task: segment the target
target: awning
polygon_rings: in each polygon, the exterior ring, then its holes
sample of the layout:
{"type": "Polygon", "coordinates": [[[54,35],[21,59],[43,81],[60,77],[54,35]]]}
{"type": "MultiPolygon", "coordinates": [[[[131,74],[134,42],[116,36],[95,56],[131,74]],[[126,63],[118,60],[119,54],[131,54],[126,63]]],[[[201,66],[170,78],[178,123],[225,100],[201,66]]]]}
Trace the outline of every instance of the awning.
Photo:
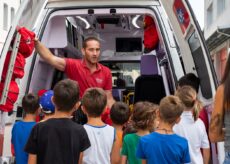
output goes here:
{"type": "Polygon", "coordinates": [[[208,47],[210,51],[214,49],[220,45],[227,40],[230,39],[230,25],[229,25],[225,27],[218,27],[218,28],[206,41],[208,47]]]}

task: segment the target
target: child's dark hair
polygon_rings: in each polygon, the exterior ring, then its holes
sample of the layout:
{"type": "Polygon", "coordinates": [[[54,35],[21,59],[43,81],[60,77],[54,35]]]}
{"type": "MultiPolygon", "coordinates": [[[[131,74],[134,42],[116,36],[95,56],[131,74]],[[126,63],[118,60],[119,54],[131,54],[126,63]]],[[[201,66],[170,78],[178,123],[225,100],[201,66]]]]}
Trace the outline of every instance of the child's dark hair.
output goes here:
{"type": "Polygon", "coordinates": [[[156,105],[152,103],[145,101],[143,102],[137,102],[134,106],[133,112],[131,116],[131,121],[133,125],[134,128],[138,130],[139,129],[147,129],[151,130],[154,129],[154,124],[156,117],[156,110],[158,109],[158,105],[156,105]]]}
{"type": "Polygon", "coordinates": [[[39,107],[39,99],[38,95],[31,93],[29,93],[23,97],[22,102],[22,106],[25,113],[26,114],[35,114],[39,107]]]}
{"type": "Polygon", "coordinates": [[[90,88],[85,91],[85,92],[82,99],[82,106],[84,106],[86,111],[89,116],[94,117],[99,117],[103,112],[106,106],[107,102],[107,98],[106,94],[103,89],[99,88],[90,88]]]}
{"type": "MultiPolygon", "coordinates": [[[[135,129],[132,123],[133,122],[128,122],[124,125],[123,129],[123,133],[122,138],[124,138],[124,136],[128,134],[135,133],[137,132],[137,129],[135,129]]],[[[151,132],[151,129],[150,130],[151,132]]]]}
{"type": "Polygon", "coordinates": [[[197,99],[196,100],[197,93],[192,87],[188,86],[184,86],[180,88],[179,87],[175,94],[177,96],[178,96],[185,106],[186,108],[190,108],[193,112],[194,121],[198,119],[201,105],[199,105],[197,99]]]}
{"type": "Polygon", "coordinates": [[[185,75],[179,79],[178,84],[181,88],[182,86],[186,85],[191,86],[193,88],[194,88],[197,93],[198,93],[200,83],[200,79],[194,74],[193,73],[189,73],[185,75]]]}
{"type": "Polygon", "coordinates": [[[55,85],[53,90],[54,92],[54,96],[53,98],[55,106],[58,111],[66,112],[70,112],[74,107],[75,105],[79,100],[79,87],[77,82],[69,79],[65,79],[60,81],[55,85]]]}
{"type": "Polygon", "coordinates": [[[160,102],[159,111],[160,115],[160,119],[170,124],[174,124],[177,119],[179,118],[183,111],[185,107],[181,100],[176,96],[174,96],[170,95],[163,98],[160,102]]]}
{"type": "Polygon", "coordinates": [[[130,116],[130,110],[127,104],[123,102],[116,102],[112,105],[110,113],[110,117],[113,123],[118,125],[122,125],[126,123],[128,120],[130,116]]]}

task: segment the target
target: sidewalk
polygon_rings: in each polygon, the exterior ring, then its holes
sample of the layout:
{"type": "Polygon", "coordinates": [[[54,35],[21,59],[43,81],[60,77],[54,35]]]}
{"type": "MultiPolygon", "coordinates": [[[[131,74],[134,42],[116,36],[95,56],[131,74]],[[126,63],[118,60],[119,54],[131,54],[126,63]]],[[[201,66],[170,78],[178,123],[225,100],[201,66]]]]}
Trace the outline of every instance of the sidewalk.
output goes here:
{"type": "Polygon", "coordinates": [[[5,157],[12,156],[11,151],[11,131],[13,126],[12,122],[11,124],[7,124],[5,127],[4,139],[3,150],[3,157],[5,157]]]}
{"type": "Polygon", "coordinates": [[[14,164],[14,158],[12,157],[11,150],[11,132],[13,125],[14,124],[10,122],[10,123],[8,122],[5,126],[3,146],[2,156],[0,158],[0,164],[14,164]]]}
{"type": "Polygon", "coordinates": [[[16,112],[14,112],[11,116],[7,116],[6,119],[6,123],[4,132],[4,136],[3,151],[3,157],[7,157],[12,156],[11,151],[11,133],[13,125],[15,121],[16,116],[16,112]]]}

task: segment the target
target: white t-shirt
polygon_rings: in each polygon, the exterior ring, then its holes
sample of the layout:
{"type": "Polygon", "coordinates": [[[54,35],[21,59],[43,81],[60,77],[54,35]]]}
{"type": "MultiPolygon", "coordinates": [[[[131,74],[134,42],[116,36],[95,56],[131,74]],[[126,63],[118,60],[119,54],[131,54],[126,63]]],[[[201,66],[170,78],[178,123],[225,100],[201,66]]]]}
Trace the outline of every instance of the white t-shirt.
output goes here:
{"type": "Polygon", "coordinates": [[[83,152],[83,164],[107,164],[111,163],[110,160],[110,155],[112,150],[113,144],[115,140],[115,133],[116,135],[115,129],[111,126],[107,125],[101,126],[94,126],[87,124],[85,124],[84,127],[88,135],[89,141],[90,139],[91,146],[83,152]]]}
{"type": "Polygon", "coordinates": [[[203,164],[203,159],[200,148],[209,148],[209,142],[206,131],[205,126],[201,119],[198,118],[195,122],[191,111],[184,111],[181,116],[181,120],[178,124],[174,125],[173,130],[175,133],[181,136],[186,138],[188,141],[189,146],[189,150],[191,161],[192,164],[203,164]]]}

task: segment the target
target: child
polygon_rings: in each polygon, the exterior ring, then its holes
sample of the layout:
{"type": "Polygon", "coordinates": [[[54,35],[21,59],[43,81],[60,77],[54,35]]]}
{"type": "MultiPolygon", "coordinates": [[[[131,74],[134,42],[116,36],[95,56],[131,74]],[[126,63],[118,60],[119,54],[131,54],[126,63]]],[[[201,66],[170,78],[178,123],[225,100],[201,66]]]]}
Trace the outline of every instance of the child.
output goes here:
{"type": "MultiPolygon", "coordinates": [[[[179,79],[178,84],[178,88],[182,87],[186,85],[192,87],[194,90],[195,88],[195,90],[197,94],[199,90],[200,80],[196,75],[192,73],[187,73],[189,74],[186,74],[182,77],[179,79]]],[[[205,108],[203,108],[199,113],[199,117],[203,122],[206,128],[206,131],[208,134],[209,124],[208,114],[205,108]]]]}
{"type": "Polygon", "coordinates": [[[173,133],[172,128],[174,125],[180,121],[180,116],[183,111],[184,107],[183,103],[181,101],[178,97],[174,96],[167,96],[160,101],[159,111],[156,113],[159,118],[159,123],[158,127],[155,131],[148,135],[144,136],[140,138],[136,153],[137,157],[141,158],[143,163],[160,164],[172,164],[170,163],[176,164],[189,163],[190,161],[188,143],[186,139],[179,136],[173,133]]]}
{"type": "Polygon", "coordinates": [[[186,107],[181,116],[181,121],[176,125],[175,125],[173,129],[175,133],[187,139],[189,144],[189,149],[191,161],[194,164],[203,164],[201,163],[207,164],[209,163],[210,153],[209,142],[205,128],[204,123],[198,118],[199,114],[199,110],[197,106],[198,103],[197,98],[197,94],[195,90],[192,87],[188,86],[183,86],[177,90],[175,95],[179,97],[186,107]],[[200,149],[202,148],[203,150],[203,158],[200,149]]]}
{"type": "Polygon", "coordinates": [[[54,87],[54,95],[52,99],[55,107],[55,113],[53,117],[43,122],[38,123],[32,130],[31,134],[24,150],[29,153],[29,157],[28,164],[41,163],[52,164],[75,164],[80,162],[81,153],[89,147],[90,147],[90,143],[86,132],[82,125],[77,124],[72,121],[70,117],[74,109],[76,109],[79,105],[79,88],[77,82],[67,79],[58,82],[54,87]]]}
{"type": "Polygon", "coordinates": [[[91,147],[83,152],[83,162],[84,164],[93,163],[97,163],[100,161],[101,164],[116,163],[120,162],[119,161],[119,150],[116,150],[117,146],[116,134],[115,129],[111,126],[106,124],[102,121],[100,116],[106,108],[107,101],[106,94],[102,89],[98,88],[91,88],[87,89],[83,96],[82,101],[82,109],[87,116],[88,120],[87,124],[83,125],[86,130],[90,140],[91,146],[91,147]]]}
{"type": "Polygon", "coordinates": [[[130,112],[129,108],[127,104],[123,102],[116,102],[112,105],[110,113],[110,117],[112,121],[112,125],[116,130],[117,138],[121,149],[121,146],[122,148],[123,128],[124,124],[128,121],[130,116],[130,112]]]}
{"type": "Polygon", "coordinates": [[[24,116],[22,121],[19,121],[14,124],[12,131],[12,140],[11,138],[13,149],[14,147],[16,163],[19,164],[27,164],[28,162],[28,155],[24,150],[24,148],[25,146],[31,131],[33,127],[36,123],[35,121],[38,109],[39,109],[39,98],[38,96],[31,93],[25,95],[22,100],[22,105],[24,113],[24,116]]]}
{"type": "Polygon", "coordinates": [[[133,133],[125,135],[124,138],[121,154],[122,154],[121,164],[126,164],[127,162],[131,164],[140,164],[141,162],[141,160],[137,158],[136,157],[136,149],[140,136],[143,136],[149,134],[152,129],[154,129],[155,124],[156,112],[158,106],[149,102],[139,102],[135,104],[134,107],[133,113],[131,117],[131,122],[133,126],[137,131],[136,133],[133,133]]]}
{"type": "Polygon", "coordinates": [[[181,87],[186,85],[190,86],[198,93],[199,90],[200,80],[196,75],[192,73],[187,73],[189,74],[186,74],[179,79],[178,82],[178,87],[181,87]]]}
{"type": "Polygon", "coordinates": [[[40,121],[44,121],[48,119],[53,117],[55,110],[55,108],[51,99],[53,96],[53,91],[51,90],[47,91],[40,97],[40,103],[41,111],[43,115],[43,119],[40,121]]]}

